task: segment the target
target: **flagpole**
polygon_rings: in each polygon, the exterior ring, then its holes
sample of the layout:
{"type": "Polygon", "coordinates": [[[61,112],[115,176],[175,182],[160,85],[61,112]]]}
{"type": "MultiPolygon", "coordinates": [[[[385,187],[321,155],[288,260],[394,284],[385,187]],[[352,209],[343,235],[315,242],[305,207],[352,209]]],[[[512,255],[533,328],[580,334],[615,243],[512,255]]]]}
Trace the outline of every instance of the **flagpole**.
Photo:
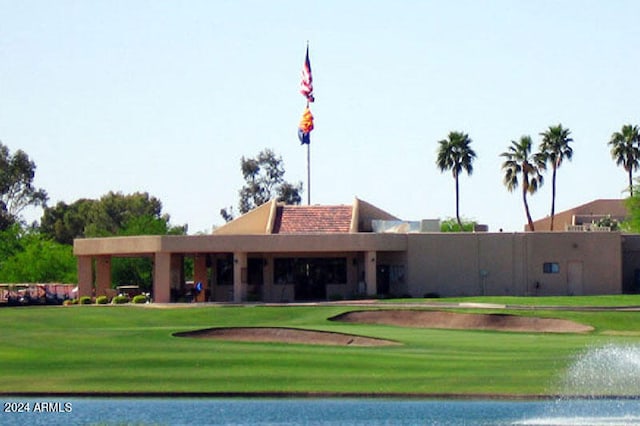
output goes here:
{"type": "MultiPolygon", "coordinates": [[[[311,177],[310,170],[310,143],[308,143],[307,146],[307,204],[310,205],[311,203],[311,186],[310,175],[311,177]]],[[[309,40],[307,40],[307,57],[308,59],[309,40]]],[[[307,109],[309,106],[309,101],[307,98],[307,109]]]]}
{"type": "Polygon", "coordinates": [[[307,146],[307,181],[308,183],[307,188],[308,186],[307,193],[307,204],[310,205],[311,203],[311,192],[310,171],[310,143],[308,143],[307,146]]]}
{"type": "Polygon", "coordinates": [[[309,104],[314,101],[311,68],[309,57],[309,41],[307,40],[305,59],[302,74],[301,89],[300,91],[306,99],[306,108],[299,126],[299,134],[300,142],[307,145],[307,204],[311,205],[311,174],[310,170],[311,166],[310,149],[310,133],[313,129],[313,116],[309,108],[309,104]]]}

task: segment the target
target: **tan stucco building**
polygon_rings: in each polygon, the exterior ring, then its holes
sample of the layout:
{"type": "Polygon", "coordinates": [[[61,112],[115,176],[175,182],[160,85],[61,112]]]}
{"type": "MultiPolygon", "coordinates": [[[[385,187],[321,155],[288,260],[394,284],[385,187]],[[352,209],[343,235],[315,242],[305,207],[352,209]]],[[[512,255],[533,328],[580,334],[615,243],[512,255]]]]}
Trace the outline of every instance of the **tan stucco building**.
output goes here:
{"type": "MultiPolygon", "coordinates": [[[[618,222],[622,222],[628,218],[628,213],[624,199],[598,199],[554,214],[554,231],[559,231],[561,232],[571,230],[577,231],[584,230],[591,230],[595,229],[594,224],[603,219],[610,218],[618,222]]],[[[550,231],[551,217],[547,217],[534,221],[533,223],[535,231],[550,231]]],[[[530,231],[528,224],[523,228],[527,231],[530,231]]]]}
{"type": "Polygon", "coordinates": [[[453,296],[494,295],[573,295],[622,293],[623,288],[634,288],[634,277],[640,280],[640,241],[631,236],[623,236],[618,232],[436,233],[431,221],[407,222],[357,198],[352,205],[328,206],[285,206],[272,201],[219,228],[210,235],[186,236],[147,236],[77,239],[74,243],[74,252],[78,259],[79,291],[81,295],[104,294],[111,285],[111,258],[122,256],[144,256],[153,258],[153,299],[157,302],[177,301],[186,290],[184,259],[192,256],[194,265],[194,282],[203,284],[196,301],[258,301],[273,302],[334,299],[381,295],[422,297],[426,295],[453,296]],[[623,257],[623,246],[629,248],[623,257]]]}

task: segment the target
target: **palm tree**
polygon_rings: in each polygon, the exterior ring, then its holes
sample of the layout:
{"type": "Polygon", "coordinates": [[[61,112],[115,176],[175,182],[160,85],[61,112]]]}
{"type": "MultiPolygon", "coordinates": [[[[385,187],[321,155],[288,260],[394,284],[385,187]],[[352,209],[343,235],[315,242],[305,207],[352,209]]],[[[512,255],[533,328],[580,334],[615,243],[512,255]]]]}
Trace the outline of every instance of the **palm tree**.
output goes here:
{"type": "Polygon", "coordinates": [[[438,141],[439,146],[436,163],[442,173],[443,172],[450,169],[455,180],[456,202],[456,218],[461,231],[462,229],[462,224],[459,213],[459,176],[462,171],[466,171],[468,175],[472,174],[473,169],[472,165],[473,161],[476,157],[476,153],[469,146],[472,141],[466,133],[451,131],[448,136],[448,139],[438,141]]]}
{"type": "Polygon", "coordinates": [[[499,155],[505,158],[502,168],[505,173],[503,181],[508,190],[512,193],[519,185],[518,176],[522,175],[522,197],[526,215],[530,230],[535,231],[533,222],[531,217],[527,198],[527,194],[534,194],[543,183],[543,177],[540,172],[545,168],[544,158],[539,153],[531,155],[532,141],[530,136],[526,135],[521,137],[519,141],[512,141],[509,149],[499,155]]]}
{"type": "Polygon", "coordinates": [[[553,231],[554,227],[555,201],[556,195],[556,176],[557,170],[565,159],[571,160],[573,151],[569,144],[574,140],[569,136],[571,132],[568,128],[563,128],[560,123],[556,126],[550,126],[547,131],[540,133],[543,138],[539,148],[540,152],[544,161],[551,163],[552,173],[552,194],[551,213],[550,230],[553,231]]]}
{"type": "Polygon", "coordinates": [[[622,165],[628,176],[629,189],[631,198],[633,195],[632,174],[633,170],[637,170],[640,165],[640,129],[635,125],[628,124],[623,126],[620,132],[614,132],[611,137],[608,143],[611,147],[611,155],[618,166],[622,165]]]}

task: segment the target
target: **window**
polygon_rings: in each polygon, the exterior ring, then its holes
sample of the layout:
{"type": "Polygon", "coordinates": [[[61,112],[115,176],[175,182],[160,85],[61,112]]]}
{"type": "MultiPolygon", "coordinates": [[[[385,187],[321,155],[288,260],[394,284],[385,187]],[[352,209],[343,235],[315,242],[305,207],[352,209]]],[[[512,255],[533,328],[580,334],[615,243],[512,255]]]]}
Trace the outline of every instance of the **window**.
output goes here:
{"type": "Polygon", "coordinates": [[[326,284],[347,284],[347,259],[343,257],[338,258],[278,258],[274,259],[274,284],[292,284],[300,282],[310,278],[326,284]]]}
{"type": "Polygon", "coordinates": [[[559,264],[556,262],[545,262],[543,265],[543,273],[549,274],[550,273],[559,273],[560,271],[559,264]]]}
{"type": "Polygon", "coordinates": [[[233,285],[233,255],[229,254],[223,258],[218,258],[216,264],[216,275],[218,285],[233,285]]]}

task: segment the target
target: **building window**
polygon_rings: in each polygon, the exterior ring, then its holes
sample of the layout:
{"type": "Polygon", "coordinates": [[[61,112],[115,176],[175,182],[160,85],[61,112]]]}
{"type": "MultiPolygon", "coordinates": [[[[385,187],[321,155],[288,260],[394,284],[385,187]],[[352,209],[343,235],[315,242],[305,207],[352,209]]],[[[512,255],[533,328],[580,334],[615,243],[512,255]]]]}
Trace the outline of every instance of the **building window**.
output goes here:
{"type": "Polygon", "coordinates": [[[274,259],[274,284],[295,284],[310,278],[326,284],[347,284],[347,259],[343,257],[338,258],[278,258],[274,259]]]}
{"type": "Polygon", "coordinates": [[[216,280],[218,285],[233,285],[233,271],[234,267],[233,260],[233,254],[229,254],[223,258],[218,258],[216,264],[216,280]]]}
{"type": "Polygon", "coordinates": [[[559,264],[556,262],[545,262],[543,265],[543,273],[549,274],[550,273],[559,273],[560,271],[559,264]]]}

